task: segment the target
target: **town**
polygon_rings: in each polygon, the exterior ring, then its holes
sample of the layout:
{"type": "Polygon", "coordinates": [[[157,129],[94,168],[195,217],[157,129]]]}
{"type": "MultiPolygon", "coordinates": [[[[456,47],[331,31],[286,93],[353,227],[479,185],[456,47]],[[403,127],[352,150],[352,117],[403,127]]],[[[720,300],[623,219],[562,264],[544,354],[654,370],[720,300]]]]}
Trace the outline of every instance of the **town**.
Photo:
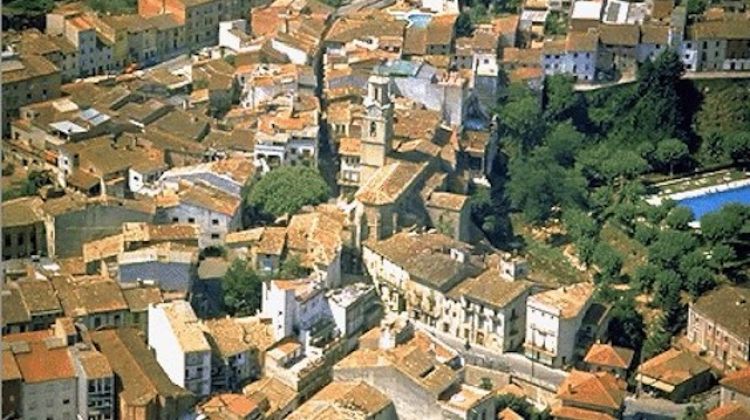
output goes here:
{"type": "Polygon", "coordinates": [[[343,0],[10,0],[3,3],[2,84],[2,419],[54,420],[461,419],[467,420],[750,419],[750,4],[745,0],[343,0]]]}

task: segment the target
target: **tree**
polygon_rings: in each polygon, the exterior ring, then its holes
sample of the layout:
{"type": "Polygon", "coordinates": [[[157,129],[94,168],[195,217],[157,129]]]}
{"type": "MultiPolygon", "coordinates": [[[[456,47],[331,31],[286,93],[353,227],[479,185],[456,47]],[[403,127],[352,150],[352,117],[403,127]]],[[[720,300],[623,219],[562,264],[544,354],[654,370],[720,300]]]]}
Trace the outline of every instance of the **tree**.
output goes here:
{"type": "Polygon", "coordinates": [[[635,302],[632,296],[622,296],[614,305],[611,312],[612,316],[608,329],[608,336],[611,337],[614,345],[620,346],[633,349],[640,349],[645,338],[644,333],[645,326],[642,317],[635,307],[635,302]]]}
{"type": "Polygon", "coordinates": [[[649,326],[643,346],[642,352],[644,359],[648,359],[667,350],[670,346],[671,342],[671,335],[666,331],[664,317],[657,317],[649,326]]]}
{"type": "Polygon", "coordinates": [[[574,209],[566,209],[563,213],[562,220],[569,236],[575,241],[584,238],[595,238],[599,235],[600,228],[596,220],[582,210],[573,208],[574,209]]]}
{"type": "Polygon", "coordinates": [[[520,154],[524,155],[540,144],[546,129],[542,122],[541,107],[539,101],[525,85],[512,84],[508,90],[508,95],[503,105],[497,110],[498,117],[498,130],[504,142],[512,144],[520,154]]]}
{"type": "Polygon", "coordinates": [[[750,207],[745,206],[738,204],[731,203],[724,206],[719,211],[708,213],[702,216],[700,222],[702,235],[710,241],[715,243],[730,240],[736,238],[746,222],[750,219],[750,207]]]}
{"type": "Polygon", "coordinates": [[[643,223],[638,223],[635,227],[634,235],[633,236],[636,240],[642,244],[647,246],[657,237],[659,233],[658,229],[652,226],[647,225],[643,223]]]}
{"type": "Polygon", "coordinates": [[[711,250],[711,262],[718,271],[722,274],[726,265],[736,260],[737,255],[733,247],[729,245],[725,244],[718,244],[713,246],[711,250]]]}
{"type": "Polygon", "coordinates": [[[470,37],[473,33],[474,28],[470,14],[466,11],[462,11],[459,15],[456,21],[456,37],[470,37]]]}
{"type": "Polygon", "coordinates": [[[505,196],[502,185],[496,185],[501,182],[493,180],[493,186],[491,189],[483,188],[477,188],[471,195],[469,200],[472,220],[482,231],[491,243],[496,246],[500,246],[513,236],[512,226],[508,217],[509,207],[508,199],[505,196]]]}
{"type": "Polygon", "coordinates": [[[581,124],[586,117],[586,110],[585,99],[581,93],[574,91],[575,78],[565,75],[555,75],[545,79],[544,100],[544,115],[547,120],[551,122],[560,122],[568,120],[581,124]]]}
{"type": "Polygon", "coordinates": [[[649,260],[659,266],[663,267],[676,269],[677,268],[680,257],[695,249],[697,245],[697,241],[690,232],[668,230],[660,233],[658,238],[648,248],[649,260]]]}
{"type": "Polygon", "coordinates": [[[677,230],[685,230],[689,228],[689,223],[694,220],[694,216],[692,211],[690,208],[683,206],[679,206],[670,211],[670,212],[665,219],[666,224],[671,228],[677,230]]]}
{"type": "Polygon", "coordinates": [[[578,131],[574,126],[570,120],[556,124],[547,135],[544,142],[552,156],[558,164],[564,167],[569,168],[573,167],[577,154],[585,142],[585,138],[584,134],[578,131]]]}
{"type": "Polygon", "coordinates": [[[682,280],[678,274],[671,270],[665,270],[659,272],[656,277],[654,297],[653,303],[658,307],[662,309],[665,322],[665,328],[669,331],[673,333],[680,329],[684,320],[684,309],[681,300],[680,292],[682,287],[682,280]]]}
{"type": "Polygon", "coordinates": [[[633,278],[634,287],[644,292],[651,291],[656,281],[657,276],[660,271],[658,267],[650,263],[636,267],[633,278]]]}
{"type": "Polygon", "coordinates": [[[726,135],[723,143],[725,152],[733,161],[737,162],[743,160],[748,160],[750,155],[750,132],[745,131],[743,132],[736,132],[726,135]]]}
{"type": "Polygon", "coordinates": [[[597,246],[594,252],[593,259],[594,262],[598,267],[600,271],[605,277],[613,280],[618,278],[623,264],[622,256],[613,248],[605,242],[600,242],[597,246]]]}
{"type": "Polygon", "coordinates": [[[597,239],[593,237],[580,237],[575,243],[576,248],[578,257],[583,263],[587,265],[591,263],[594,257],[594,253],[597,247],[597,239]]]}
{"type": "Polygon", "coordinates": [[[479,387],[490,392],[494,387],[492,380],[488,377],[483,377],[480,379],[480,383],[479,387]]]}
{"type": "Polygon", "coordinates": [[[329,189],[326,183],[317,170],[303,166],[283,166],[269,172],[253,185],[248,195],[248,203],[256,208],[262,213],[269,214],[276,217],[286,214],[294,214],[307,205],[316,205],[326,200],[329,195],[329,189]]]}
{"type": "Polygon", "coordinates": [[[687,273],[686,288],[688,292],[694,298],[696,298],[715,287],[716,281],[714,274],[712,271],[705,267],[698,266],[690,268],[687,273]]]}
{"type": "Polygon", "coordinates": [[[552,160],[549,155],[541,153],[534,153],[529,159],[517,159],[511,163],[508,187],[509,195],[514,207],[521,210],[526,220],[533,224],[539,224],[544,222],[551,216],[553,206],[562,205],[565,209],[572,206],[583,207],[586,202],[585,198],[586,186],[585,180],[575,171],[571,169],[565,169],[552,160]]]}
{"type": "Polygon", "coordinates": [[[224,297],[224,306],[228,313],[233,316],[245,316],[254,315],[261,307],[262,281],[260,277],[249,267],[247,261],[238,258],[234,260],[228,269],[222,281],[222,286],[224,297]]]}
{"type": "Polygon", "coordinates": [[[680,140],[672,138],[660,141],[657,145],[656,149],[653,154],[653,157],[660,166],[668,168],[668,172],[671,176],[673,174],[675,165],[684,164],[686,159],[689,158],[689,151],[687,145],[680,140]]]}
{"type": "Polygon", "coordinates": [[[646,220],[652,224],[657,225],[662,222],[674,207],[676,207],[676,202],[672,200],[665,200],[659,205],[646,207],[645,216],[646,220]]]}

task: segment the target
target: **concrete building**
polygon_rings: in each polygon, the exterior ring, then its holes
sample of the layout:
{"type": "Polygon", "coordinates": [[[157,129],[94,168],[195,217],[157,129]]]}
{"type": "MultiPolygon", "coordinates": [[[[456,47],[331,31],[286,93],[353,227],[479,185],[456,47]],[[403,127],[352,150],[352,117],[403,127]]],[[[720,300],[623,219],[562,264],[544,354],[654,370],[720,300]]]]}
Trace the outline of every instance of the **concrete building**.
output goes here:
{"type": "Polygon", "coordinates": [[[117,395],[117,416],[123,420],[135,420],[139,419],[160,420],[180,418],[194,407],[194,395],[171,382],[169,378],[134,328],[124,328],[120,329],[109,329],[90,332],[91,340],[107,359],[115,375],[117,395]]]}
{"type": "Polygon", "coordinates": [[[750,39],[750,23],[747,18],[738,15],[696,22],[687,27],[687,35],[681,46],[680,51],[684,63],[688,71],[741,71],[750,69],[750,47],[748,43],[750,39]]]}
{"type": "Polygon", "coordinates": [[[62,36],[75,46],[78,52],[79,68],[79,76],[85,77],[108,73],[113,69],[113,44],[97,30],[92,17],[82,11],[72,11],[62,8],[62,10],[54,10],[46,16],[46,33],[53,36],[62,36]]]}
{"type": "Polygon", "coordinates": [[[94,420],[106,420],[115,419],[116,403],[115,376],[106,357],[90,345],[81,343],[71,348],[78,382],[77,399],[78,414],[79,418],[94,420]]]}
{"type": "Polygon", "coordinates": [[[188,247],[168,242],[132,251],[123,252],[117,255],[117,280],[122,284],[147,284],[155,285],[165,292],[175,292],[184,296],[191,292],[195,280],[198,260],[198,249],[194,247],[188,247]]]}
{"type": "Polygon", "coordinates": [[[635,379],[658,396],[677,402],[685,401],[693,395],[707,390],[713,385],[715,380],[711,371],[711,367],[697,356],[685,350],[678,350],[672,348],[643,362],[638,368],[635,379]]]}
{"type": "Polygon", "coordinates": [[[60,97],[61,74],[60,69],[47,59],[41,56],[33,55],[20,56],[11,51],[3,51],[2,56],[2,65],[0,69],[2,74],[3,86],[2,96],[3,106],[3,134],[6,138],[10,132],[10,121],[19,116],[18,112],[21,107],[30,104],[60,97]]]}
{"type": "Polygon", "coordinates": [[[56,318],[63,315],[63,309],[52,285],[44,276],[38,276],[33,269],[28,272],[26,277],[15,281],[7,281],[4,285],[4,289],[2,293],[2,312],[3,334],[45,330],[54,324],[56,318]]]}
{"type": "Polygon", "coordinates": [[[427,340],[424,345],[408,334],[391,334],[386,329],[374,347],[361,347],[350,354],[334,366],[333,375],[335,381],[363,381],[388,397],[393,402],[398,419],[458,419],[487,418],[495,416],[494,403],[489,392],[461,383],[460,373],[436,359],[440,353],[435,344],[427,340]]]}
{"type": "Polygon", "coordinates": [[[277,105],[276,110],[261,115],[258,122],[258,130],[255,135],[254,164],[264,173],[276,167],[284,165],[303,165],[317,167],[318,163],[320,127],[320,105],[318,99],[312,96],[300,95],[296,96],[279,97],[274,103],[268,104],[268,108],[273,108],[273,104],[277,105]]]}
{"type": "Polygon", "coordinates": [[[728,374],[720,381],[720,405],[737,404],[743,406],[746,410],[750,411],[750,367],[745,368],[728,374]]]}
{"type": "Polygon", "coordinates": [[[544,42],[542,65],[545,75],[565,74],[573,76],[579,81],[590,82],[596,81],[599,56],[599,34],[593,30],[585,32],[570,32],[565,39],[558,39],[544,42]]]}
{"type": "Polygon", "coordinates": [[[383,302],[386,312],[400,313],[405,311],[409,318],[437,328],[443,319],[444,310],[448,307],[448,292],[468,278],[478,275],[483,270],[471,257],[469,245],[454,240],[444,235],[435,233],[420,234],[403,232],[381,241],[368,241],[363,246],[362,260],[366,271],[372,279],[383,302]]]}
{"type": "Polygon", "coordinates": [[[338,289],[334,289],[326,292],[326,296],[331,315],[338,331],[347,341],[346,352],[352,350],[356,347],[359,337],[366,331],[377,325],[383,315],[383,308],[373,286],[363,283],[354,283],[338,289]]]}
{"type": "Polygon", "coordinates": [[[688,318],[687,337],[689,341],[696,344],[718,363],[725,367],[736,367],[745,366],[750,360],[750,325],[747,321],[750,317],[750,290],[740,287],[724,286],[701,297],[690,305],[688,318]]]}
{"type": "Polygon", "coordinates": [[[227,317],[203,321],[201,326],[212,349],[211,376],[212,392],[221,391],[239,391],[245,383],[260,377],[261,373],[262,362],[265,356],[265,351],[275,343],[270,322],[264,319],[252,318],[233,318],[227,317]]]}
{"type": "Polygon", "coordinates": [[[325,298],[324,288],[322,283],[313,279],[301,279],[297,280],[272,280],[263,284],[263,292],[262,308],[264,316],[272,319],[275,339],[280,340],[287,337],[295,337],[304,343],[313,327],[317,324],[331,319],[330,309],[325,298]]]}
{"type": "Polygon", "coordinates": [[[181,300],[154,305],[149,307],[148,336],[148,345],[154,349],[156,359],[172,382],[199,396],[209,395],[211,391],[211,348],[200,327],[198,320],[188,302],[181,300]]]}
{"type": "Polygon", "coordinates": [[[324,418],[332,420],[342,420],[354,418],[365,418],[375,420],[396,420],[396,412],[393,403],[386,395],[364,382],[348,382],[334,381],[322,389],[290,414],[289,420],[304,420],[314,418],[324,418]]]}
{"type": "Polygon", "coordinates": [[[589,350],[584,359],[584,363],[588,366],[590,371],[594,372],[598,372],[602,371],[611,373],[617,377],[623,379],[627,378],[627,374],[633,363],[634,355],[633,350],[608,344],[595,343],[589,350]]]}
{"type": "Polygon", "coordinates": [[[526,314],[526,330],[524,347],[526,356],[534,361],[557,367],[572,364],[580,329],[585,315],[591,305],[594,288],[592,283],[583,282],[532,295],[527,299],[526,314]]]}
{"type": "Polygon", "coordinates": [[[32,29],[21,32],[21,39],[16,46],[17,52],[21,55],[37,55],[43,57],[53,63],[61,71],[61,78],[63,82],[68,82],[78,77],[79,73],[79,65],[77,48],[63,36],[51,36],[32,29]]]}
{"type": "Polygon", "coordinates": [[[117,282],[108,277],[101,276],[85,276],[81,277],[55,276],[51,281],[62,304],[66,316],[83,325],[90,330],[94,330],[104,327],[120,327],[126,325],[129,320],[129,308],[117,282]]]}
{"type": "Polygon", "coordinates": [[[2,230],[3,236],[2,259],[5,260],[19,258],[25,258],[34,256],[41,257],[54,255],[54,228],[51,220],[42,210],[42,200],[38,197],[26,197],[2,202],[2,230]]]}
{"type": "Polygon", "coordinates": [[[203,248],[213,245],[220,245],[227,233],[238,230],[241,225],[241,201],[238,196],[233,195],[200,182],[195,184],[181,182],[179,192],[165,191],[156,199],[159,207],[155,219],[156,223],[182,223],[197,224],[200,228],[199,246],[203,248]]]}
{"type": "Polygon", "coordinates": [[[592,373],[573,370],[568,375],[558,389],[557,398],[563,403],[552,410],[552,415],[555,419],[572,420],[591,418],[620,418],[626,393],[626,385],[625,381],[605,372],[592,373]]]}
{"type": "Polygon", "coordinates": [[[460,338],[473,345],[479,345],[500,352],[513,350],[522,344],[526,315],[525,311],[526,301],[532,290],[531,283],[521,279],[525,274],[525,269],[521,268],[521,273],[516,274],[514,265],[523,266],[524,262],[512,260],[501,260],[496,267],[492,267],[475,277],[467,279],[448,292],[446,305],[443,309],[443,314],[437,326],[441,331],[460,338]]]}
{"type": "Polygon", "coordinates": [[[243,18],[238,20],[220,22],[219,27],[219,47],[227,48],[235,53],[239,53],[255,51],[259,51],[262,44],[258,42],[250,35],[248,22],[243,18]]]}
{"type": "Polygon", "coordinates": [[[77,381],[74,363],[65,340],[56,337],[47,331],[32,332],[3,335],[4,344],[8,345],[17,365],[22,378],[19,414],[21,418],[74,418],[77,413],[77,381]]]}

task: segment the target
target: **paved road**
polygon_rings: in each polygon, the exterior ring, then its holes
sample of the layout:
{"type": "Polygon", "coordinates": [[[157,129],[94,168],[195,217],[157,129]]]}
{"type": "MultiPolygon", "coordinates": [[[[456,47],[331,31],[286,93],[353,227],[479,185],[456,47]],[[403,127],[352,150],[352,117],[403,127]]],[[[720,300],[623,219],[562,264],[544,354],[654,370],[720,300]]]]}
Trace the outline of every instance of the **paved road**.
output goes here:
{"type": "Polygon", "coordinates": [[[508,372],[515,376],[553,391],[560,385],[567,375],[565,371],[548,367],[538,363],[534,363],[519,353],[500,353],[475,345],[466,350],[465,342],[454,336],[439,332],[422,324],[416,323],[417,328],[430,334],[442,343],[456,351],[469,363],[492,368],[508,372]]]}

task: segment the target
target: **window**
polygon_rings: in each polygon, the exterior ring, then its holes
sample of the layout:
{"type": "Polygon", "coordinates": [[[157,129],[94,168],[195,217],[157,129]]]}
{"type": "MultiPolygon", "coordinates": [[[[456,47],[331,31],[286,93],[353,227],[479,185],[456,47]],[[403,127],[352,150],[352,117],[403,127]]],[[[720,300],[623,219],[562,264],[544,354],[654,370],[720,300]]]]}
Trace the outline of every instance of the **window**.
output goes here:
{"type": "Polygon", "coordinates": [[[4,237],[4,243],[5,247],[10,247],[12,242],[12,238],[11,235],[7,234],[5,234],[4,237]]]}
{"type": "Polygon", "coordinates": [[[177,223],[179,222],[179,218],[177,217],[172,217],[172,221],[173,223],[177,223]]]}
{"type": "Polygon", "coordinates": [[[63,399],[62,403],[64,404],[62,405],[66,405],[70,404],[70,399],[63,399]]]}
{"type": "Polygon", "coordinates": [[[216,233],[212,233],[211,235],[211,239],[220,239],[220,234],[216,233]]]}
{"type": "Polygon", "coordinates": [[[195,218],[191,217],[189,218],[188,219],[188,223],[195,223],[195,218]]]}
{"type": "Polygon", "coordinates": [[[219,220],[217,219],[212,219],[212,225],[217,226],[215,225],[219,225],[219,220]]]}

